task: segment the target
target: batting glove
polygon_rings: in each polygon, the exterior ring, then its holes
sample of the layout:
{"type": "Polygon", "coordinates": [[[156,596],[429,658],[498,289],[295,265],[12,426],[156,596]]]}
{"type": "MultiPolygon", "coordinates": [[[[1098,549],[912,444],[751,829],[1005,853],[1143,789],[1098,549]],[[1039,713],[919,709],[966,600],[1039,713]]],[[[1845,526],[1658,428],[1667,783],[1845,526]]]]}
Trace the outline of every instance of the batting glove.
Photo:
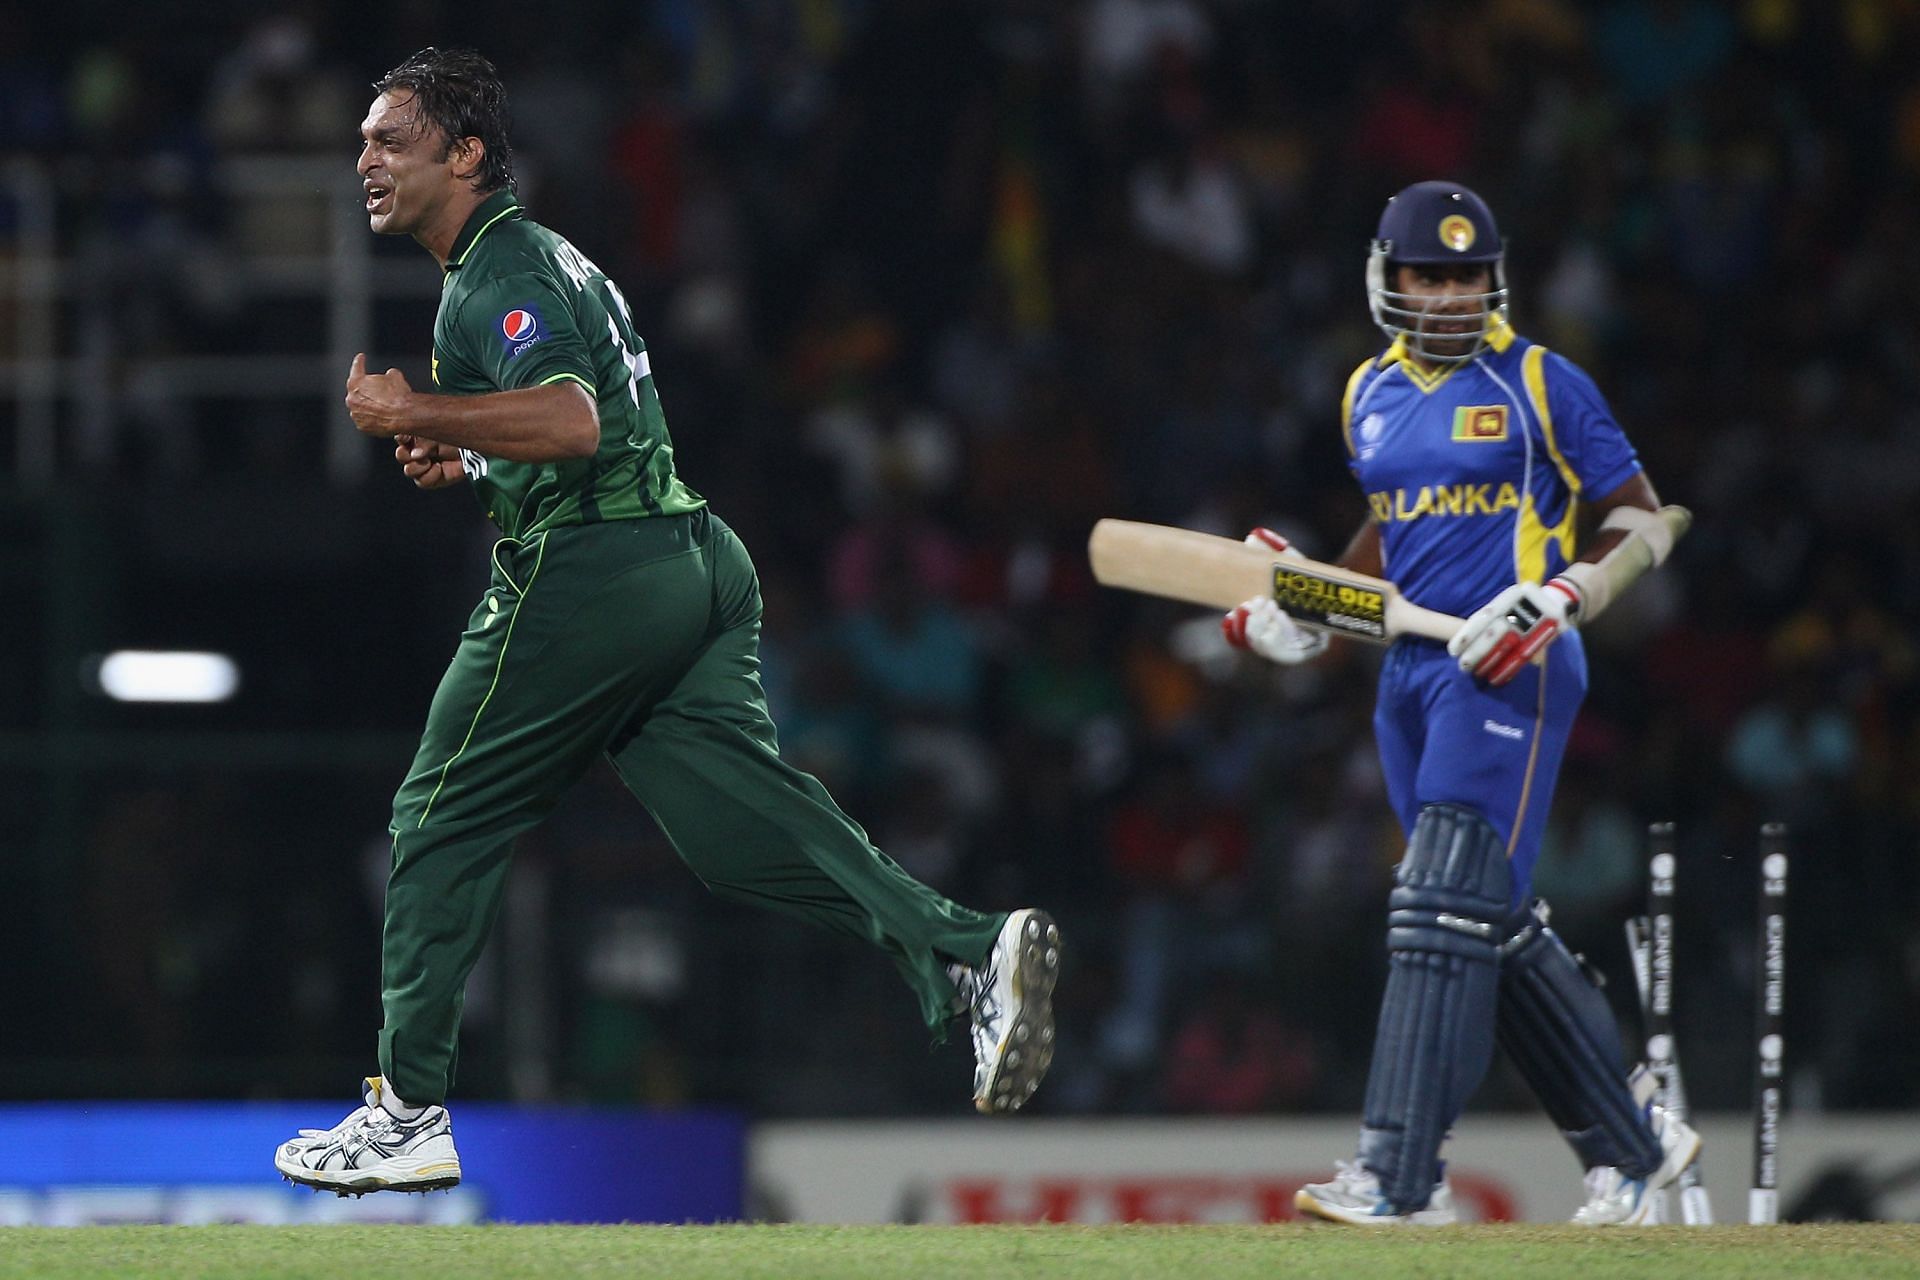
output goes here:
{"type": "Polygon", "coordinates": [[[1467,619],[1448,643],[1448,652],[1456,657],[1462,670],[1494,687],[1508,683],[1561,632],[1572,627],[1581,601],[1578,587],[1558,576],[1543,585],[1516,582],[1467,619]]]}
{"type": "MultiPolygon", "coordinates": [[[[1234,647],[1251,651],[1268,660],[1283,665],[1294,665],[1311,660],[1326,650],[1330,640],[1326,634],[1300,626],[1268,596],[1260,596],[1246,601],[1222,617],[1222,629],[1226,639],[1234,647]]],[[[1251,531],[1244,540],[1247,545],[1271,551],[1283,557],[1300,558],[1286,538],[1263,527],[1251,531]]]]}

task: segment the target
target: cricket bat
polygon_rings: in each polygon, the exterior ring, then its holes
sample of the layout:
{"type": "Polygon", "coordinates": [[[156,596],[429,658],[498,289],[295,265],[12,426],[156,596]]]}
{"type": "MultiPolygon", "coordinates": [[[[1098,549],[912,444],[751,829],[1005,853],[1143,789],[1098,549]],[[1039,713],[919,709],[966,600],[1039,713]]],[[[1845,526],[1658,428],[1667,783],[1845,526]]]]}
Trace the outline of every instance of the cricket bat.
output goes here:
{"type": "Polygon", "coordinates": [[[1444,642],[1453,636],[1464,620],[1407,602],[1393,584],[1381,579],[1301,557],[1285,556],[1231,539],[1175,527],[1106,518],[1096,522],[1088,544],[1093,576],[1103,585],[1226,611],[1256,596],[1271,595],[1282,610],[1304,626],[1373,643],[1387,644],[1400,635],[1413,635],[1444,642]]]}

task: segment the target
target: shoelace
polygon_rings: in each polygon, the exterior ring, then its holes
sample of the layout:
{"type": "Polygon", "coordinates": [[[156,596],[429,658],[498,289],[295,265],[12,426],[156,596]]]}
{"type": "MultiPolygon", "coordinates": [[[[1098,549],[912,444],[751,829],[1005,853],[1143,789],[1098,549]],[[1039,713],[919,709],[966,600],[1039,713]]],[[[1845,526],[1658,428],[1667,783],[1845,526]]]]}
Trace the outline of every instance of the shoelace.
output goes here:
{"type": "Polygon", "coordinates": [[[1335,1160],[1335,1182],[1347,1190],[1357,1192],[1370,1189],[1377,1190],[1377,1179],[1358,1161],[1335,1160]]]}
{"type": "Polygon", "coordinates": [[[393,1132],[397,1124],[396,1118],[380,1107],[372,1107],[360,1123],[347,1132],[340,1135],[340,1145],[350,1151],[356,1151],[393,1132]]]}
{"type": "Polygon", "coordinates": [[[322,1138],[329,1137],[344,1131],[360,1119],[362,1110],[351,1114],[331,1128],[303,1128],[298,1131],[300,1136],[304,1138],[322,1138]]]}
{"type": "Polygon", "coordinates": [[[372,1109],[364,1105],[350,1113],[332,1127],[324,1129],[314,1128],[304,1128],[299,1131],[301,1137],[316,1138],[335,1137],[344,1133],[364,1121],[372,1109]]]}
{"type": "Polygon", "coordinates": [[[995,984],[991,975],[987,975],[980,980],[973,1001],[973,1015],[978,1025],[985,1025],[999,1018],[1002,1012],[993,996],[993,989],[995,984]]]}
{"type": "Polygon", "coordinates": [[[1003,1013],[993,997],[997,974],[991,958],[983,971],[969,971],[967,976],[971,986],[971,1009],[973,1038],[977,1057],[983,1062],[998,1044],[998,1030],[996,1024],[1003,1013]]]}

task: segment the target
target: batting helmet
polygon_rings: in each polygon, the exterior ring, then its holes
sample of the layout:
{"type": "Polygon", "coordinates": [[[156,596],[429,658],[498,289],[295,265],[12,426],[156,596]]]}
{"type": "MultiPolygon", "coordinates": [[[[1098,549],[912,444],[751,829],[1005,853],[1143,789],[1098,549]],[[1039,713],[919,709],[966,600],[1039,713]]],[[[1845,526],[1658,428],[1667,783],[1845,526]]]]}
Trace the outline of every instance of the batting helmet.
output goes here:
{"type": "Polygon", "coordinates": [[[1504,321],[1508,305],[1503,242],[1490,209],[1479,195],[1458,183],[1429,180],[1412,185],[1390,198],[1381,216],[1367,264],[1367,285],[1373,320],[1390,339],[1404,339],[1415,354],[1437,363],[1458,363],[1472,358],[1486,348],[1488,330],[1496,320],[1504,321]],[[1494,289],[1480,294],[1454,295],[1448,306],[1479,306],[1482,323],[1477,336],[1429,332],[1425,322],[1434,315],[1435,299],[1390,290],[1390,268],[1398,264],[1488,264],[1494,289]]]}

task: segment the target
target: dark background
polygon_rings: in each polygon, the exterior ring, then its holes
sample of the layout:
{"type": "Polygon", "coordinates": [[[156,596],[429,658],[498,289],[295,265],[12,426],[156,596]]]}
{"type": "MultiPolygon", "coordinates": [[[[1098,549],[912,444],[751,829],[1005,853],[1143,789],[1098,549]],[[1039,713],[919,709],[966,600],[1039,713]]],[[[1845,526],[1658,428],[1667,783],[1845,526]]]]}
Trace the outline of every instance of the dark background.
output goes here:
{"type": "MultiPolygon", "coordinates": [[[[819,0],[559,6],[418,1],[381,6],[71,7],[0,10],[0,877],[9,962],[0,997],[0,1097],[343,1095],[372,1066],[386,805],[484,569],[490,530],[464,494],[418,495],[338,407],[352,351],[424,381],[437,273],[415,244],[368,237],[351,169],[370,80],[422,44],[474,43],[497,61],[512,93],[523,198],[618,281],[635,308],[686,477],[749,542],[767,585],[766,679],[784,744],[912,871],[973,906],[1048,905],[1070,940],[1059,1061],[1036,1106],[1059,1114],[1355,1109],[1383,967],[1382,904],[1400,837],[1385,809],[1368,729],[1376,654],[1351,646],[1293,672],[1227,654],[1207,618],[1094,589],[1082,553],[1091,521],[1116,514],[1234,534],[1268,522],[1330,558],[1363,516],[1337,434],[1345,375],[1382,342],[1367,318],[1361,267],[1380,204],[1406,182],[1447,175],[1483,192],[1508,233],[1515,323],[1595,374],[1665,497],[1699,516],[1676,561],[1592,629],[1593,687],[1566,764],[1538,885],[1631,1010],[1620,922],[1641,900],[1644,824],[1673,819],[1681,831],[1679,1031],[1696,1105],[1743,1106],[1749,1081],[1756,828],[1778,818],[1795,830],[1788,1022],[1796,1107],[1911,1107],[1920,1088],[1916,843],[1916,278],[1920,17],[1909,3],[1262,0],[819,0]],[[215,648],[238,658],[243,690],[219,707],[122,706],[86,691],[87,656],[134,646],[215,648]]],[[[708,897],[604,769],[522,844],[508,906],[468,1002],[463,1095],[734,1103],[762,1116],[961,1112],[968,1082],[964,1036],[931,1054],[883,957],[708,897]]],[[[1481,1100],[1526,1105],[1503,1067],[1481,1100]]]]}

